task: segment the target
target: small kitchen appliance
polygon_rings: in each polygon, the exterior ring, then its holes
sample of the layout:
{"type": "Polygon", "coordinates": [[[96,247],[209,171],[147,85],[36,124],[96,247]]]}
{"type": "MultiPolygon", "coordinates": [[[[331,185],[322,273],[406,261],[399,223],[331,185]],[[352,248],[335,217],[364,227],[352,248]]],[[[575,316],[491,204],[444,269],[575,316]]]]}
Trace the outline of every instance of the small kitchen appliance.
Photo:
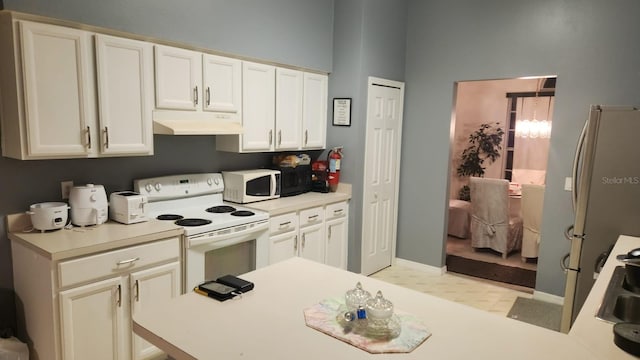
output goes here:
{"type": "Polygon", "coordinates": [[[107,221],[108,217],[108,204],[105,191],[102,185],[87,184],[84,186],[75,186],[70,190],[69,197],[69,204],[71,208],[71,222],[77,226],[85,226],[98,225],[107,221]]]}
{"type": "Polygon", "coordinates": [[[148,219],[146,212],[147,204],[147,196],[130,191],[111,192],[109,199],[109,215],[112,220],[125,224],[132,224],[147,221],[148,219]]]}
{"type": "Polygon", "coordinates": [[[66,225],[68,218],[68,212],[69,206],[63,202],[47,202],[43,203],[31,204],[28,212],[33,228],[42,232],[50,230],[54,230],[62,228],[66,225]]]}
{"type": "Polygon", "coordinates": [[[279,170],[265,169],[252,169],[254,170],[223,171],[222,176],[224,180],[224,189],[223,196],[224,200],[242,204],[247,203],[278,198],[280,197],[281,183],[281,174],[279,170]]]}

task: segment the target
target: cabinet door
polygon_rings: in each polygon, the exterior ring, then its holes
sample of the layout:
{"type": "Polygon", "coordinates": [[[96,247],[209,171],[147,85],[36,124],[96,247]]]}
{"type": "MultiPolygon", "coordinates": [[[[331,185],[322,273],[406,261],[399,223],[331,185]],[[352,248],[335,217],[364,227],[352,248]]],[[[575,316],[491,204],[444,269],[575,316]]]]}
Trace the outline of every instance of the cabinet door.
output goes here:
{"type": "Polygon", "coordinates": [[[236,113],[240,112],[241,106],[241,88],[242,64],[241,60],[205,54],[203,57],[203,81],[204,101],[203,108],[207,111],[212,111],[236,113]]]}
{"type": "Polygon", "coordinates": [[[183,49],[165,46],[155,45],[156,108],[182,110],[196,110],[201,107],[202,89],[202,60],[201,53],[183,49]]]}
{"type": "Polygon", "coordinates": [[[270,237],[269,264],[274,264],[274,263],[288,259],[297,255],[298,251],[298,235],[297,231],[293,232],[289,232],[282,234],[270,237]]]}
{"type": "Polygon", "coordinates": [[[273,66],[249,62],[243,62],[243,117],[242,151],[268,151],[273,150],[275,111],[275,67],[273,66]]]}
{"type": "Polygon", "coordinates": [[[149,43],[103,35],[96,35],[96,58],[101,151],[104,154],[135,154],[144,155],[153,153],[152,115],[153,101],[153,45],[149,43]]]}
{"type": "Polygon", "coordinates": [[[324,263],[325,258],[324,251],[325,251],[324,247],[325,239],[324,222],[319,224],[302,228],[301,228],[300,232],[299,255],[304,258],[318,262],[324,263]]]}
{"type": "Polygon", "coordinates": [[[25,112],[28,141],[28,154],[35,156],[86,156],[97,147],[97,139],[89,139],[95,122],[95,97],[93,75],[93,58],[91,44],[91,34],[84,31],[45,24],[19,21],[22,46],[22,57],[25,99],[25,112]]]}
{"type": "Polygon", "coordinates": [[[302,149],[322,149],[326,147],[327,108],[327,99],[328,77],[324,75],[308,73],[304,73],[303,117],[302,118],[302,149]]]}
{"type": "Polygon", "coordinates": [[[347,251],[348,227],[346,218],[341,218],[337,219],[326,221],[326,231],[325,258],[324,263],[333,266],[346,270],[347,266],[347,251]]]}
{"type": "Polygon", "coordinates": [[[276,114],[275,129],[276,133],[275,146],[275,150],[295,150],[300,147],[300,143],[302,112],[303,73],[300,71],[280,68],[276,68],[276,114]]]}
{"type": "MultiPolygon", "coordinates": [[[[133,317],[143,308],[150,305],[158,304],[180,295],[180,262],[174,262],[130,274],[131,296],[131,310],[133,317]]],[[[132,333],[132,343],[133,359],[147,359],[162,354],[160,350],[140,337],[132,333]]]]}
{"type": "MultiPolygon", "coordinates": [[[[123,301],[126,295],[125,283],[121,277],[117,277],[60,292],[60,316],[62,347],[62,357],[67,360],[82,360],[86,359],[101,360],[123,359],[128,358],[126,351],[127,345],[125,335],[128,323],[125,319],[124,308],[127,304],[123,301]]],[[[46,357],[54,355],[48,353],[46,357]]]]}

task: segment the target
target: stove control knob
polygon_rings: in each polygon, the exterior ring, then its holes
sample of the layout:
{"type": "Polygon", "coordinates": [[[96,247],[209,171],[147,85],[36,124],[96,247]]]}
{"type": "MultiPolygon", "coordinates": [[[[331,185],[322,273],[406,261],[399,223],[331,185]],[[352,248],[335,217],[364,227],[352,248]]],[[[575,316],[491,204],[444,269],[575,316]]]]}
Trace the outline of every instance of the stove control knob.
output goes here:
{"type": "Polygon", "coordinates": [[[220,179],[216,177],[215,179],[214,177],[214,183],[217,185],[219,185],[220,181],[220,179]]]}
{"type": "Polygon", "coordinates": [[[159,192],[160,191],[162,187],[160,183],[156,183],[154,186],[154,188],[157,189],[155,190],[159,192]]]}
{"type": "Polygon", "coordinates": [[[153,188],[151,184],[149,183],[145,185],[145,190],[149,193],[151,192],[153,188]]]}
{"type": "Polygon", "coordinates": [[[212,178],[207,178],[207,184],[210,186],[212,186],[213,182],[212,178]]]}

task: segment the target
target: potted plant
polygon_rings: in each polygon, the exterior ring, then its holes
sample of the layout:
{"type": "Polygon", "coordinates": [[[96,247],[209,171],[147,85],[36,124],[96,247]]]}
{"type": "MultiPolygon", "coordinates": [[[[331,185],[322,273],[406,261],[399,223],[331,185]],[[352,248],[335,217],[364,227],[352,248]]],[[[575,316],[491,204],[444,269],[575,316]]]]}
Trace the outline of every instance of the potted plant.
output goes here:
{"type": "MultiPolygon", "coordinates": [[[[482,123],[478,129],[469,135],[469,146],[461,153],[459,166],[457,168],[457,175],[460,177],[471,177],[469,176],[483,177],[486,169],[485,162],[487,160],[487,165],[491,164],[501,155],[500,151],[504,132],[499,123],[492,124],[486,123],[482,123]]],[[[470,199],[470,189],[468,185],[464,185],[459,192],[459,199],[469,201],[470,199]]]]}

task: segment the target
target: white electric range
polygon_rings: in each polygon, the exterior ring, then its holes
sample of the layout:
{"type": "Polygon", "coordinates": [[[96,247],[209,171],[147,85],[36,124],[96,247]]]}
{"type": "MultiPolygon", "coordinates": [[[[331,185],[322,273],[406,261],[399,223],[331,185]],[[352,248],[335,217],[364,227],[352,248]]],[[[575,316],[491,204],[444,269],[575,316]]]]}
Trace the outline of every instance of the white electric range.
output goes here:
{"type": "Polygon", "coordinates": [[[183,291],[188,291],[203,281],[212,280],[226,274],[238,275],[268,265],[268,245],[269,214],[263,211],[250,209],[237,204],[224,202],[222,196],[224,185],[221,173],[199,173],[140,179],[134,181],[134,190],[148,197],[148,209],[149,217],[164,221],[172,221],[184,228],[183,249],[183,291]]]}

